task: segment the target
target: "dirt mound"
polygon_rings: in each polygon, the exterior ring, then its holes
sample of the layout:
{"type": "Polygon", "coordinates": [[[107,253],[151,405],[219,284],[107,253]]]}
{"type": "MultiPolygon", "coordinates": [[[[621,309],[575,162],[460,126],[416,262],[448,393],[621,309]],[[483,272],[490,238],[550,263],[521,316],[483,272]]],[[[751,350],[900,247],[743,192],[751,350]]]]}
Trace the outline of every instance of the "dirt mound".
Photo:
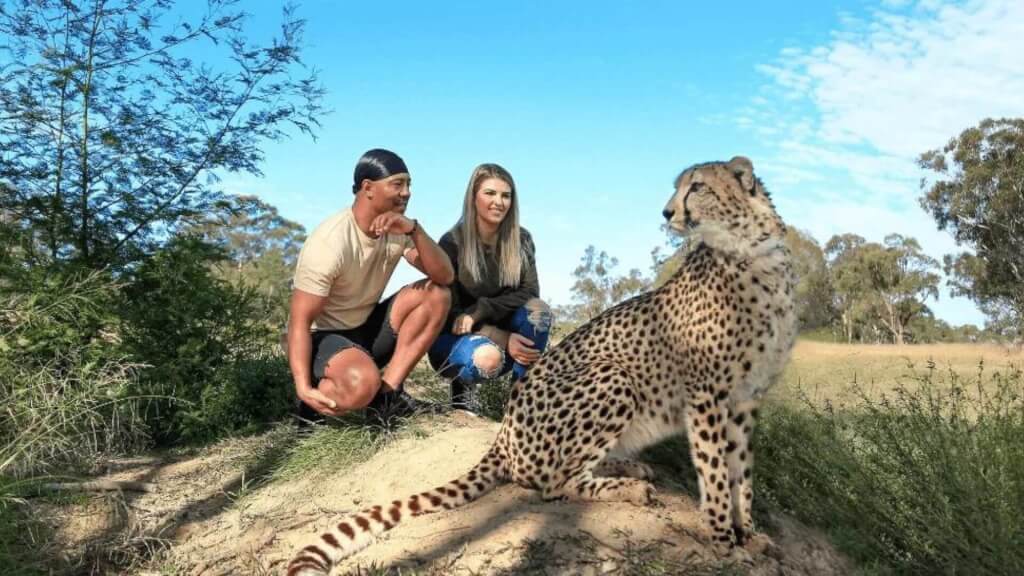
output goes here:
{"type": "MultiPolygon", "coordinates": [[[[69,555],[104,547],[108,557],[120,557],[118,573],[163,574],[173,567],[175,573],[203,576],[235,574],[280,574],[296,548],[340,516],[444,484],[469,469],[487,451],[498,429],[495,423],[460,413],[418,424],[368,460],[341,473],[306,473],[291,481],[275,481],[253,489],[254,477],[292,436],[274,438],[269,435],[230,442],[190,457],[166,458],[109,472],[103,479],[154,482],[154,492],[108,497],[64,516],[59,532],[69,555]],[[123,560],[135,553],[139,561],[127,571],[123,560]],[[110,555],[112,545],[122,552],[110,555]]],[[[698,515],[693,496],[661,486],[658,507],[642,508],[622,503],[544,503],[536,492],[507,484],[460,509],[408,519],[376,543],[345,561],[335,573],[403,574],[440,575],[686,574],[825,575],[849,573],[846,562],[818,535],[784,518],[774,519],[770,531],[782,554],[729,568],[710,557],[698,532],[698,515]]]]}
{"type": "MultiPolygon", "coordinates": [[[[336,573],[359,572],[366,567],[407,566],[427,574],[618,574],[630,566],[651,569],[628,572],[639,574],[705,573],[722,569],[708,558],[698,532],[698,515],[693,498],[685,494],[660,492],[661,507],[646,509],[619,503],[544,503],[535,492],[507,484],[461,509],[406,519],[401,525],[339,567],[336,573]]],[[[191,527],[189,536],[172,550],[175,563],[190,567],[194,576],[247,572],[279,572],[299,545],[342,515],[440,485],[468,470],[488,449],[497,431],[496,423],[464,416],[441,419],[427,437],[410,438],[390,444],[373,458],[340,475],[311,477],[267,486],[241,501],[237,507],[191,527]]],[[[758,557],[753,565],[737,566],[743,574],[845,574],[844,564],[822,539],[790,522],[779,521],[780,532],[773,535],[782,550],[781,559],[758,557]]]]}

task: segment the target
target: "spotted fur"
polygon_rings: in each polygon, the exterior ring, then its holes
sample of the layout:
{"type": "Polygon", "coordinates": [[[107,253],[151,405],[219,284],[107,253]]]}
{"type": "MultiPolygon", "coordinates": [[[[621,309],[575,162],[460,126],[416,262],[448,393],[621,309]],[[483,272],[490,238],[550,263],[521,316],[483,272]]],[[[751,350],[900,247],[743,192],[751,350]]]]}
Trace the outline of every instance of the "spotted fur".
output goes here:
{"type": "Polygon", "coordinates": [[[699,481],[701,518],[716,546],[730,550],[753,535],[751,470],[753,462],[751,439],[759,398],[776,379],[786,363],[796,333],[789,254],[783,243],[785,228],[748,160],[739,156],[730,161],[704,164],[688,168],[676,180],[676,190],[664,212],[671,228],[690,234],[689,248],[678,272],[663,286],[611,308],[571,334],[544,355],[514,387],[495,444],[476,467],[462,477],[433,490],[370,508],[344,519],[301,550],[289,564],[288,576],[326,575],[337,561],[368,544],[373,537],[397,525],[404,517],[458,507],[507,481],[540,491],[543,498],[650,503],[654,495],[649,468],[628,458],[636,451],[670,435],[686,432],[699,481]]]}

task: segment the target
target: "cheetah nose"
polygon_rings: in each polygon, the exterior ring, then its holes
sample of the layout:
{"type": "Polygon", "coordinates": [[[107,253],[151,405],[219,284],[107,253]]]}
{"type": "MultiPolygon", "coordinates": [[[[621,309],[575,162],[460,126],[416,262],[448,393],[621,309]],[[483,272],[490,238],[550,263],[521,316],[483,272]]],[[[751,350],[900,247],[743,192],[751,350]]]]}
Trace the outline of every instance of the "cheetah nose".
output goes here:
{"type": "Polygon", "coordinates": [[[662,211],[662,214],[666,220],[671,220],[674,214],[674,210],[672,209],[667,208],[662,211]]]}

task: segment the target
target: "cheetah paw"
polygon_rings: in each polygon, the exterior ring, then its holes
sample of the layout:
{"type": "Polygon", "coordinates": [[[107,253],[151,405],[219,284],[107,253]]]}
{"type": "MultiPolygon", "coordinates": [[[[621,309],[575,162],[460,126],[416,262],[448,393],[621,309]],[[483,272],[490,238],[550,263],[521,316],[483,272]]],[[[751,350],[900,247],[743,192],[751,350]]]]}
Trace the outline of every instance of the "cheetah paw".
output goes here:
{"type": "Polygon", "coordinates": [[[770,537],[762,533],[755,533],[748,538],[744,545],[744,549],[755,555],[764,555],[780,561],[783,555],[780,547],[776,545],[770,537]]]}
{"type": "Polygon", "coordinates": [[[730,563],[737,565],[754,565],[754,560],[752,554],[745,548],[733,546],[725,557],[730,563]]]}
{"type": "Polygon", "coordinates": [[[645,507],[658,505],[660,502],[657,498],[657,492],[653,485],[645,481],[639,480],[633,480],[627,485],[628,489],[625,500],[639,506],[645,507]]]}

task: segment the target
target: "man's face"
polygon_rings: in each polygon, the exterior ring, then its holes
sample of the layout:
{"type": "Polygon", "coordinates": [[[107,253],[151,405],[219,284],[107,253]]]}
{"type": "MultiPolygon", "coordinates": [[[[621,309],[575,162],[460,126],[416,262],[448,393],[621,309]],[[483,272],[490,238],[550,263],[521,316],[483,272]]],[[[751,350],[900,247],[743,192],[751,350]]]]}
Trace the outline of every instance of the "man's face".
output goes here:
{"type": "Polygon", "coordinates": [[[411,179],[408,173],[399,173],[383,179],[370,182],[368,190],[372,205],[377,213],[392,212],[404,214],[411,195],[411,179]]]}

